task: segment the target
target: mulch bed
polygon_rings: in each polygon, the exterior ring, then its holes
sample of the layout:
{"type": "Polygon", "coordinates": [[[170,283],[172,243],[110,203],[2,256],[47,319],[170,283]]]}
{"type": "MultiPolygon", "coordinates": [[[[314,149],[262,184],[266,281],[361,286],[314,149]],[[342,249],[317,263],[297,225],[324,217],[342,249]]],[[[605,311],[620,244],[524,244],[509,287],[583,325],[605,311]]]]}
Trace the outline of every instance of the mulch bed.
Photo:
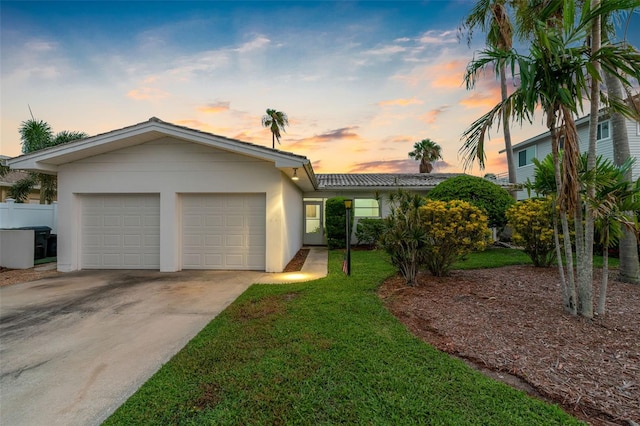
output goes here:
{"type": "MultiPolygon", "coordinates": [[[[606,316],[592,320],[572,316],[563,311],[557,269],[528,266],[511,266],[495,269],[464,271],[453,271],[450,277],[440,278],[421,273],[417,287],[407,287],[401,277],[392,277],[381,286],[379,293],[385,304],[414,334],[443,351],[461,358],[482,370],[487,370],[491,376],[527,391],[532,394],[557,403],[573,415],[594,425],[637,425],[640,421],[640,286],[621,283],[610,279],[606,316]]],[[[600,274],[596,273],[594,279],[594,294],[597,301],[600,274]]]]}
{"type": "Polygon", "coordinates": [[[292,260],[288,263],[283,272],[295,272],[300,271],[306,259],[310,249],[305,249],[303,248],[298,251],[292,260]]]}

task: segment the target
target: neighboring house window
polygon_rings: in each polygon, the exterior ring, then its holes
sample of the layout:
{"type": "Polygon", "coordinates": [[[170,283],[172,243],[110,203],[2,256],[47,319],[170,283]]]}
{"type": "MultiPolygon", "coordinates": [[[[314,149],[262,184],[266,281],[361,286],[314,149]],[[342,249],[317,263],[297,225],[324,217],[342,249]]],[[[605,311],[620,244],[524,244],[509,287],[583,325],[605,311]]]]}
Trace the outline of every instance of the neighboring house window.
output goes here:
{"type": "Polygon", "coordinates": [[[380,209],[378,200],[374,199],[354,199],[354,213],[355,217],[380,217],[380,209]]]}
{"type": "Polygon", "coordinates": [[[602,122],[598,124],[597,129],[597,141],[608,139],[610,136],[610,123],[608,120],[602,122]]]}
{"type": "Polygon", "coordinates": [[[532,164],[532,159],[535,158],[536,150],[536,148],[537,147],[533,146],[518,152],[518,166],[521,167],[532,164]]]}
{"type": "Polygon", "coordinates": [[[639,135],[640,137],[640,122],[638,123],[637,124],[637,135],[639,135]]]}

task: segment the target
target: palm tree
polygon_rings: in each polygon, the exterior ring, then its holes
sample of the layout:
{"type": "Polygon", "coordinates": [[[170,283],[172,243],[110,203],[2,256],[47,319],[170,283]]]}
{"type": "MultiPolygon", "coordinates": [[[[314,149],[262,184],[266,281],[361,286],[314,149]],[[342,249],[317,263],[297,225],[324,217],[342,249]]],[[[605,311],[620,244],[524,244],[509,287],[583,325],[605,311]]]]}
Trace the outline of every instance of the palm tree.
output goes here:
{"type": "MultiPolygon", "coordinates": [[[[467,28],[467,42],[470,44],[474,29],[478,28],[487,33],[486,44],[493,48],[506,51],[512,49],[513,39],[513,28],[507,9],[507,0],[479,0],[461,26],[461,31],[467,28]]],[[[510,132],[509,113],[505,108],[502,116],[502,120],[505,148],[507,156],[508,177],[510,183],[515,184],[517,179],[510,132]]],[[[508,95],[507,89],[506,68],[505,62],[499,62],[498,71],[500,78],[501,98],[504,102],[508,95]]],[[[484,166],[484,155],[477,158],[484,166]]],[[[517,192],[512,190],[512,197],[517,198],[517,192]]],[[[484,148],[476,152],[484,153],[484,148]]],[[[472,165],[468,161],[466,165],[472,165]]]]}
{"type": "MultiPolygon", "coordinates": [[[[44,121],[35,119],[32,115],[32,118],[23,122],[19,130],[21,136],[22,148],[22,152],[26,154],[79,139],[85,138],[89,135],[83,132],[67,131],[63,131],[54,135],[50,125],[44,121]]],[[[56,196],[57,190],[57,181],[56,176],[39,173],[29,173],[28,176],[16,182],[9,191],[9,195],[18,201],[23,202],[34,187],[40,185],[40,204],[50,204],[56,196]]]]}
{"type": "Polygon", "coordinates": [[[431,173],[433,169],[433,163],[439,159],[442,159],[441,148],[438,144],[429,139],[423,139],[423,140],[414,144],[414,150],[408,153],[409,157],[417,161],[420,161],[419,170],[420,173],[431,173]]]}
{"type": "Polygon", "coordinates": [[[285,126],[289,125],[287,116],[284,112],[278,111],[274,109],[267,109],[265,114],[262,118],[262,126],[269,128],[272,134],[272,148],[275,149],[275,141],[277,140],[280,145],[281,131],[285,132],[285,126]]]}
{"type": "MultiPolygon", "coordinates": [[[[513,73],[517,68],[520,85],[512,94],[475,122],[464,132],[465,141],[460,151],[473,161],[484,156],[483,141],[486,133],[496,119],[501,116],[506,108],[515,119],[531,121],[536,107],[540,106],[546,117],[546,123],[551,135],[558,206],[561,213],[562,233],[569,236],[568,215],[582,215],[583,207],[578,184],[578,137],[574,117],[583,109],[582,98],[589,88],[589,79],[601,82],[600,74],[593,71],[593,63],[598,62],[605,70],[614,74],[625,87],[632,87],[627,75],[636,76],[640,74],[640,53],[628,46],[605,44],[593,52],[584,42],[596,17],[621,10],[629,10],[635,5],[633,0],[609,0],[592,8],[588,2],[584,4],[579,14],[574,13],[574,5],[572,1],[550,0],[543,5],[533,24],[531,45],[527,55],[522,55],[511,50],[487,49],[481,52],[479,59],[473,61],[468,65],[465,77],[468,86],[473,87],[479,74],[490,64],[508,63],[513,73]],[[560,134],[565,138],[561,170],[559,144],[560,134]],[[563,21],[556,20],[559,11],[563,11],[563,21]]],[[[592,266],[584,255],[586,247],[584,236],[589,232],[582,227],[582,221],[576,220],[576,247],[578,270],[587,272],[579,274],[577,308],[582,316],[591,317],[593,313],[591,286],[592,266]]],[[[572,248],[569,239],[565,237],[564,246],[569,284],[573,283],[574,277],[572,248]]],[[[630,115],[629,109],[617,104],[617,109],[630,115]]],[[[562,262],[558,262],[559,268],[563,268],[562,262]]],[[[576,306],[570,309],[575,314],[576,306]]]]}

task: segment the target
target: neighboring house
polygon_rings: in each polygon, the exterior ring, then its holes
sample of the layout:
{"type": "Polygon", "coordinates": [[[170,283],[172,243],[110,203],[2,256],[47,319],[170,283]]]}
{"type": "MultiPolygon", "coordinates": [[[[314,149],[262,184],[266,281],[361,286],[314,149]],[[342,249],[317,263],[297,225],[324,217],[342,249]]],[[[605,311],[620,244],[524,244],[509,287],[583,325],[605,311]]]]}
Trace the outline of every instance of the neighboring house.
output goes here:
{"type": "MultiPolygon", "coordinates": [[[[17,170],[12,170],[6,175],[0,178],[0,202],[5,202],[8,197],[9,199],[8,193],[9,189],[18,181],[28,176],[29,175],[25,172],[17,170]]],[[[40,202],[40,192],[39,187],[35,187],[29,194],[28,199],[25,203],[36,204],[40,202]]],[[[11,157],[6,157],[2,156],[6,159],[8,159],[11,157]]]]}
{"type": "MultiPolygon", "coordinates": [[[[551,153],[551,139],[550,132],[546,132],[517,144],[513,146],[517,183],[526,183],[527,179],[534,181],[534,165],[532,160],[536,158],[541,160],[551,153]]],[[[597,129],[597,154],[613,161],[613,151],[611,121],[607,116],[602,116],[599,121],[597,129]]],[[[631,158],[640,159],[640,123],[627,119],[625,119],[629,141],[631,158]]],[[[578,133],[580,152],[587,152],[589,140],[589,115],[575,121],[578,133]]],[[[640,178],[640,160],[637,160],[633,168],[633,180],[640,178]]],[[[528,199],[528,191],[518,191],[518,199],[528,199]]]]}
{"type": "Polygon", "coordinates": [[[185,269],[230,269],[281,272],[303,244],[324,244],[323,225],[324,201],[336,195],[354,198],[355,217],[383,217],[389,210],[385,195],[399,188],[425,192],[452,175],[444,174],[316,174],[306,157],[215,135],[151,118],[145,122],[8,160],[8,165],[17,169],[55,173],[58,177],[58,269],[63,272],[84,269],[158,269],[162,271],[177,271],[185,269]]]}

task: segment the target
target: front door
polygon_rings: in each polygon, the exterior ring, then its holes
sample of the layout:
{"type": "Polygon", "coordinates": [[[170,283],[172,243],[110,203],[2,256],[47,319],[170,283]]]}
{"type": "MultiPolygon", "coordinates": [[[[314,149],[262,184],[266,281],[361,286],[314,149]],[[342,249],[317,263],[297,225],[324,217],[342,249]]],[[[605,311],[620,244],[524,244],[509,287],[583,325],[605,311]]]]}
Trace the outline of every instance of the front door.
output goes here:
{"type": "Polygon", "coordinates": [[[323,227],[323,222],[322,201],[304,201],[304,237],[303,241],[304,245],[325,245],[323,227]]]}

